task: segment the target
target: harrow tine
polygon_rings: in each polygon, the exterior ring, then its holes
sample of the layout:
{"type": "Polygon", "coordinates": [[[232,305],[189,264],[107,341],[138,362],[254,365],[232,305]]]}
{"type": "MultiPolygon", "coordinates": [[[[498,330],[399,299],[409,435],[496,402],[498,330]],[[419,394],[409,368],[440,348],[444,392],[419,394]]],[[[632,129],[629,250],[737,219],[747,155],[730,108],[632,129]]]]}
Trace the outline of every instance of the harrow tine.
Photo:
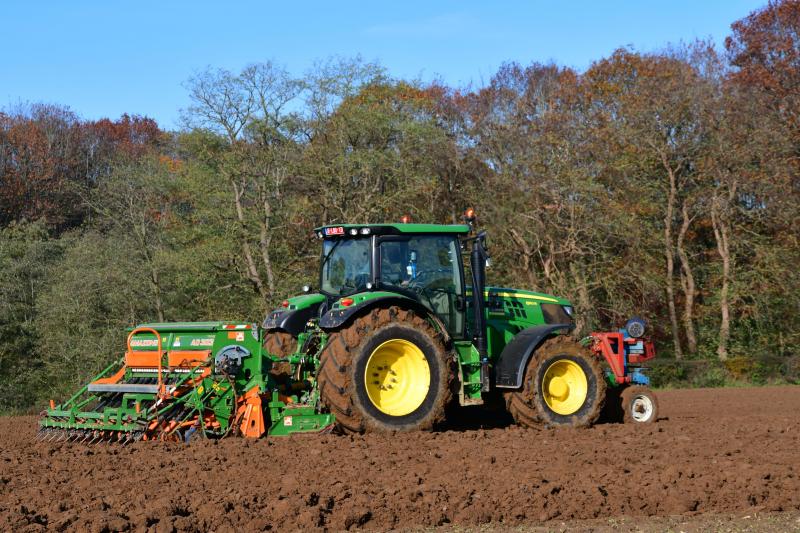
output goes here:
{"type": "Polygon", "coordinates": [[[39,429],[41,430],[37,431],[36,438],[37,441],[41,441],[43,438],[45,434],[46,430],[44,429],[39,429]]]}

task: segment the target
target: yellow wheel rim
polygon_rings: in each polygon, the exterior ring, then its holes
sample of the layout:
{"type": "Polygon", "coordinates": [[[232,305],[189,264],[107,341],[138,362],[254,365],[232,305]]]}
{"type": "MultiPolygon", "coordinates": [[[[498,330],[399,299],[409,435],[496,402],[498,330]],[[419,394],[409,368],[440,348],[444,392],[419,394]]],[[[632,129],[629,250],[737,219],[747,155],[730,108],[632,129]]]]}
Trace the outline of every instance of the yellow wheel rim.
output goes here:
{"type": "Polygon", "coordinates": [[[578,363],[565,359],[553,362],[545,371],[542,382],[542,395],[547,405],[556,413],[562,415],[569,415],[575,413],[583,406],[588,394],[588,384],[586,374],[578,363]]]}
{"type": "Polygon", "coordinates": [[[390,416],[404,416],[416,410],[424,401],[430,386],[430,370],[428,362],[424,354],[414,343],[401,339],[392,339],[381,344],[372,353],[367,362],[364,376],[367,393],[370,400],[377,409],[390,416]]]}

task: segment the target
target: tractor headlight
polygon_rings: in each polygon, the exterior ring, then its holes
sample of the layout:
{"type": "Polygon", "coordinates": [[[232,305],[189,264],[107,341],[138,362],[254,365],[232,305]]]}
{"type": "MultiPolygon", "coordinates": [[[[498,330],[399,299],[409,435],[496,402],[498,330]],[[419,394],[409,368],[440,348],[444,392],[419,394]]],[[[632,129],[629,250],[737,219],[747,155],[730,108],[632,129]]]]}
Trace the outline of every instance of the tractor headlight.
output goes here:
{"type": "Polygon", "coordinates": [[[370,228],[366,227],[365,228],[361,228],[360,233],[363,235],[369,235],[371,232],[370,228]]]}
{"type": "Polygon", "coordinates": [[[571,317],[573,316],[573,307],[571,306],[562,306],[563,309],[566,314],[571,317]]]}
{"type": "Polygon", "coordinates": [[[349,234],[352,236],[354,236],[358,234],[358,230],[356,228],[352,228],[349,230],[349,234]]]}

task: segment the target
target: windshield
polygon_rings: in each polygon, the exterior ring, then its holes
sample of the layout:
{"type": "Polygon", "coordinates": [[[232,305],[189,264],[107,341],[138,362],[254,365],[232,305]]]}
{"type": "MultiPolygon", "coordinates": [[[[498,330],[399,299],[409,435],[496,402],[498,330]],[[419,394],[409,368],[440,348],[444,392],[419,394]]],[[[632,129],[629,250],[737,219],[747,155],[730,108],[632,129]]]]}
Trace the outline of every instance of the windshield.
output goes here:
{"type": "Polygon", "coordinates": [[[323,258],[321,268],[321,290],[326,293],[334,295],[344,295],[366,290],[366,285],[370,278],[370,237],[351,239],[326,239],[323,243],[323,258]]]}

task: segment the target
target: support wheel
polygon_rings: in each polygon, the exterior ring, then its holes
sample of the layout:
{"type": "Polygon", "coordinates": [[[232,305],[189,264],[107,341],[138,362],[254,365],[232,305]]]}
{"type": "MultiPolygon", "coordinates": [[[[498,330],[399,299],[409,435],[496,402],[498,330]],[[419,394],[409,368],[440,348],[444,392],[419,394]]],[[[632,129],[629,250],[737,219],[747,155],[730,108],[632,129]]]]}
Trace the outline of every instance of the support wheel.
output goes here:
{"type": "Polygon", "coordinates": [[[444,419],[445,409],[453,398],[454,360],[445,348],[442,337],[428,322],[411,312],[394,306],[387,309],[375,309],[365,316],[357,318],[349,327],[331,334],[327,344],[321,355],[318,379],[321,400],[336,417],[337,427],[346,432],[378,431],[383,432],[421,430],[429,429],[444,419]]]}
{"type": "Polygon", "coordinates": [[[533,404],[539,417],[544,423],[555,426],[584,427],[592,425],[600,416],[606,397],[606,383],[600,363],[590,352],[567,336],[559,336],[545,342],[537,351],[535,356],[529,364],[526,379],[532,378],[533,404]]]}
{"type": "Polygon", "coordinates": [[[624,412],[624,421],[627,423],[635,423],[642,424],[653,423],[656,419],[658,415],[658,402],[656,397],[652,390],[647,387],[641,386],[630,386],[623,391],[621,396],[622,408],[624,412]]]}

